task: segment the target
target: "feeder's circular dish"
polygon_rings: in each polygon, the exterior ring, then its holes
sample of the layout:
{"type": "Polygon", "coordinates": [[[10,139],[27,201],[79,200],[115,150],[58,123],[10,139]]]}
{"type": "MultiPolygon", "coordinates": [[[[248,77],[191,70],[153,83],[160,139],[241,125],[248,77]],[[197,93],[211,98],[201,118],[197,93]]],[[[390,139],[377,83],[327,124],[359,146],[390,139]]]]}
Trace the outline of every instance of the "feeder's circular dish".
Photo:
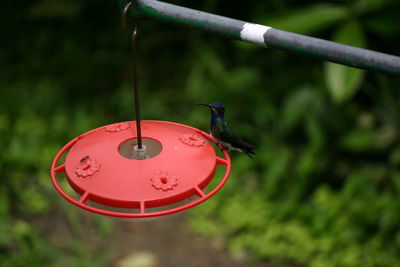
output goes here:
{"type": "Polygon", "coordinates": [[[72,140],[61,149],[56,156],[51,166],[51,179],[57,191],[66,199],[73,204],[89,211],[108,216],[123,218],[146,218],[157,217],[176,213],[202,203],[216,193],[225,183],[230,173],[231,165],[229,155],[226,151],[222,151],[225,158],[217,156],[213,147],[210,142],[215,142],[211,136],[204,132],[188,126],[176,123],[161,121],[142,121],[141,126],[144,143],[148,142],[151,158],[140,160],[131,159],[126,149],[132,145],[137,137],[135,121],[112,124],[95,129],[79,136],[72,140]],[[204,190],[214,177],[217,165],[225,165],[225,171],[218,185],[207,194],[204,190]],[[69,184],[79,196],[75,198],[65,192],[60,185],[56,175],[64,173],[69,184]],[[60,164],[60,158],[66,153],[65,162],[60,164]]]}

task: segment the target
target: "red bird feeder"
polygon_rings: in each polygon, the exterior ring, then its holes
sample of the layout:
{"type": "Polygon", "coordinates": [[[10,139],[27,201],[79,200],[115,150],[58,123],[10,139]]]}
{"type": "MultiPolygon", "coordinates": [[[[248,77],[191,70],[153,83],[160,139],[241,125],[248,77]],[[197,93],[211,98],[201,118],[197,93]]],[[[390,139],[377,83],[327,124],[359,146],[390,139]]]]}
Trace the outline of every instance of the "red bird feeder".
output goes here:
{"type": "MultiPolygon", "coordinates": [[[[138,80],[136,68],[136,44],[137,27],[135,26],[132,36],[132,75],[136,121],[117,123],[98,128],[78,136],[63,147],[56,156],[51,166],[51,179],[57,191],[66,199],[73,204],[83,209],[103,215],[122,218],[145,218],[158,217],[176,213],[200,204],[215,194],[225,183],[230,173],[231,165],[229,154],[226,150],[222,151],[225,158],[218,157],[211,142],[216,143],[211,136],[200,130],[181,124],[162,121],[141,121],[138,88],[138,80]],[[215,187],[208,186],[214,177],[218,166],[224,167],[224,174],[215,187]],[[59,180],[64,173],[70,188],[64,190],[65,181],[59,180]],[[60,159],[65,155],[64,162],[60,159]]],[[[128,1],[123,14],[124,19],[132,3],[128,1]]]]}
{"type": "Polygon", "coordinates": [[[231,164],[229,155],[227,151],[222,151],[225,158],[217,156],[213,146],[210,141],[215,143],[212,137],[203,131],[181,124],[162,121],[141,121],[142,140],[147,150],[147,158],[140,160],[134,159],[133,148],[137,141],[137,130],[135,121],[112,124],[98,128],[78,136],[63,147],[56,156],[51,166],[51,176],[53,184],[59,193],[72,204],[89,211],[108,216],[123,218],[144,218],[157,217],[176,213],[200,204],[215,194],[225,183],[230,173],[231,164]],[[219,165],[225,169],[222,177],[214,188],[207,193],[208,186],[216,174],[216,170],[219,165]],[[60,185],[60,177],[64,173],[69,185],[78,194],[67,194],[60,185]],[[63,155],[66,155],[64,163],[60,162],[63,155]]]}

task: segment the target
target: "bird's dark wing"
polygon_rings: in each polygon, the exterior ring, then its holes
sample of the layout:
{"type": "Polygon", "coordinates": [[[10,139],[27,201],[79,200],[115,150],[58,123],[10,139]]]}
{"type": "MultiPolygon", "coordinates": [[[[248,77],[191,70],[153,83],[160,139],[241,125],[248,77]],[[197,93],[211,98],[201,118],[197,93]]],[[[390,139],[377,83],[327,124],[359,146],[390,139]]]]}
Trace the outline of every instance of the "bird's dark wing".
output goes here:
{"type": "Polygon", "coordinates": [[[232,131],[224,131],[220,133],[220,139],[225,142],[230,143],[232,146],[233,147],[241,150],[250,157],[255,154],[254,150],[255,148],[256,147],[252,145],[245,142],[235,135],[230,132],[232,131]]]}
{"type": "Polygon", "coordinates": [[[233,134],[231,135],[226,137],[226,139],[224,137],[224,140],[226,140],[233,145],[232,146],[243,149],[243,148],[247,150],[254,150],[255,148],[255,146],[245,142],[235,135],[233,134]]]}

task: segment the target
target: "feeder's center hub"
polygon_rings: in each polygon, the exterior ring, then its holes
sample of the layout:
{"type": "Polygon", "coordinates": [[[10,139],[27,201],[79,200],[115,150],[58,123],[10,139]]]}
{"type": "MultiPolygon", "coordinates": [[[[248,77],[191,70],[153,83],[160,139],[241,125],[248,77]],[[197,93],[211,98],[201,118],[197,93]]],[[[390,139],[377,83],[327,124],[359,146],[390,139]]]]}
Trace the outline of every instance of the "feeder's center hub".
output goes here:
{"type": "Polygon", "coordinates": [[[144,138],[142,138],[142,142],[143,148],[141,149],[138,148],[138,143],[136,138],[132,138],[134,139],[127,140],[120,144],[118,148],[119,153],[124,157],[130,159],[137,159],[137,157],[135,157],[135,152],[138,154],[142,153],[145,154],[143,159],[149,159],[154,157],[158,155],[162,150],[162,146],[160,142],[154,139],[144,138]]]}

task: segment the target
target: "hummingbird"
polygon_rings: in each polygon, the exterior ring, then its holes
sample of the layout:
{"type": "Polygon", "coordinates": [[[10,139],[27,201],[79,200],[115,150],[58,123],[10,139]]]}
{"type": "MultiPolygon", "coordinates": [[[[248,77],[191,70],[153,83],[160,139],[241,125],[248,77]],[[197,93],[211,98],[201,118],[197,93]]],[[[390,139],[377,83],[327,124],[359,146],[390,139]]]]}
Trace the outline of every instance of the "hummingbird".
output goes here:
{"type": "Polygon", "coordinates": [[[224,121],[225,108],[223,104],[219,102],[215,102],[211,104],[199,103],[195,103],[198,105],[206,106],[210,108],[211,112],[210,132],[213,138],[217,141],[217,145],[221,145],[223,149],[229,150],[234,150],[245,153],[247,155],[251,158],[253,158],[255,146],[250,144],[246,143],[232,133],[227,124],[225,120],[224,121]]]}

